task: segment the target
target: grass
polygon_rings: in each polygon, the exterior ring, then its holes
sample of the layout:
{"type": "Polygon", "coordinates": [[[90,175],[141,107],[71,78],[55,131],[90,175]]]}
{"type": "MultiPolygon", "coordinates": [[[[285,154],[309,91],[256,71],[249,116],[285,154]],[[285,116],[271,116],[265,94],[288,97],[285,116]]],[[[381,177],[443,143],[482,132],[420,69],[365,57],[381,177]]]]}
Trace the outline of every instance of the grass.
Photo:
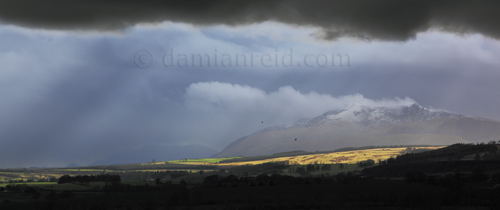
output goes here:
{"type": "Polygon", "coordinates": [[[189,159],[178,160],[166,161],[162,161],[151,163],[143,163],[140,165],[160,165],[168,163],[173,164],[180,164],[197,165],[212,164],[216,164],[221,161],[231,159],[241,158],[239,157],[229,157],[227,158],[209,158],[189,159]]]}
{"type": "MultiPolygon", "coordinates": [[[[253,160],[224,163],[219,163],[224,160],[233,160],[241,157],[217,158],[211,158],[189,159],[137,164],[101,166],[89,168],[85,167],[77,168],[62,168],[33,170],[25,171],[0,171],[0,181],[6,182],[10,180],[15,181],[27,181],[28,179],[39,180],[43,178],[46,179],[53,177],[57,178],[65,174],[76,175],[94,175],[104,173],[146,172],[169,171],[189,171],[193,173],[197,173],[202,170],[206,172],[216,171],[236,166],[249,165],[257,165],[270,162],[286,162],[294,167],[294,165],[323,164],[333,164],[330,171],[322,171],[314,172],[311,174],[322,173],[336,174],[344,172],[363,169],[356,167],[357,162],[371,159],[376,162],[400,155],[405,152],[406,147],[399,147],[395,148],[379,148],[337,152],[332,152],[305,154],[297,155],[298,153],[291,152],[290,156],[280,157],[271,157],[267,159],[253,160]],[[342,163],[347,166],[347,169],[339,169],[337,165],[342,163]]],[[[440,145],[435,147],[413,147],[416,149],[437,149],[442,147],[440,145]]],[[[463,159],[470,159],[474,157],[466,157],[463,159]]],[[[284,174],[288,174],[287,169],[284,174]]]]}
{"type": "Polygon", "coordinates": [[[186,172],[197,173],[201,171],[206,172],[219,171],[215,169],[146,169],[144,170],[134,170],[134,172],[181,172],[179,171],[186,172]]]}
{"type": "MultiPolygon", "coordinates": [[[[57,182],[30,182],[28,183],[13,183],[13,185],[26,185],[31,187],[35,187],[42,188],[49,190],[54,190],[61,191],[65,190],[78,191],[89,190],[97,186],[101,187],[105,186],[106,182],[91,182],[86,185],[75,183],[71,183],[57,184],[57,182]]],[[[126,184],[134,186],[147,184],[150,185],[155,185],[155,181],[123,181],[122,184],[126,184]]],[[[1,182],[0,187],[5,187],[11,183],[2,183],[1,182]]]]}
{"type": "Polygon", "coordinates": [[[122,172],[118,170],[101,169],[89,169],[85,168],[81,169],[75,168],[71,168],[73,169],[54,169],[54,171],[62,171],[79,172],[122,172]]]}
{"type": "MultiPolygon", "coordinates": [[[[166,165],[170,164],[189,165],[195,166],[198,165],[232,166],[249,165],[247,164],[253,165],[262,164],[268,162],[280,162],[287,161],[291,164],[305,165],[310,164],[352,164],[370,159],[377,161],[379,160],[383,160],[400,155],[405,151],[407,147],[399,147],[395,148],[380,148],[349,151],[301,155],[271,158],[258,160],[253,160],[237,162],[223,163],[219,163],[220,161],[239,158],[241,157],[217,158],[210,158],[192,159],[182,160],[164,161],[152,163],[143,163],[140,165],[166,165]]],[[[443,146],[438,146],[436,147],[415,147],[415,149],[437,149],[443,146]]]]}
{"type": "Polygon", "coordinates": [[[152,186],[157,184],[153,181],[123,181],[122,184],[125,184],[133,186],[139,186],[147,184],[152,186]]]}
{"type": "MultiPolygon", "coordinates": [[[[234,166],[251,164],[252,165],[260,164],[268,162],[282,162],[287,161],[291,164],[303,165],[312,164],[352,164],[370,159],[375,161],[388,159],[392,157],[394,158],[399,155],[406,150],[406,147],[400,147],[396,148],[381,148],[361,150],[341,152],[336,152],[320,154],[315,154],[295,156],[283,157],[266,159],[262,160],[252,161],[237,162],[227,163],[222,163],[216,164],[222,166],[234,166]]],[[[419,149],[429,148],[430,149],[436,149],[441,147],[416,147],[419,149]]]]}
{"type": "MultiPolygon", "coordinates": [[[[25,185],[35,187],[41,187],[49,185],[55,185],[58,183],[54,182],[29,182],[25,183],[12,183],[14,185],[25,185]]],[[[1,187],[5,187],[11,183],[1,183],[0,186],[1,187]]]]}
{"type": "Polygon", "coordinates": [[[76,191],[80,191],[87,190],[91,189],[91,187],[83,185],[71,183],[63,183],[65,184],[60,184],[54,185],[52,189],[55,190],[61,191],[65,190],[76,191]]]}
{"type": "Polygon", "coordinates": [[[0,172],[0,176],[1,174],[12,175],[23,175],[26,173],[20,172],[0,172]]]}

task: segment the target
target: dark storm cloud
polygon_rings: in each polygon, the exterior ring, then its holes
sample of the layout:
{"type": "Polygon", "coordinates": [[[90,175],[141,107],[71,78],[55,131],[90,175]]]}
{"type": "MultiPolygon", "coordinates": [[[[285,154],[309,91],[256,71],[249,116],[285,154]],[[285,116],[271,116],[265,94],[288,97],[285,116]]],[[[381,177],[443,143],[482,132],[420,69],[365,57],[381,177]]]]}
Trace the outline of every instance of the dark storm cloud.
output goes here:
{"type": "Polygon", "coordinates": [[[139,23],[150,23],[166,21],[172,21],[203,25],[219,24],[234,25],[257,23],[268,21],[277,21],[294,25],[320,27],[323,32],[317,36],[328,39],[333,39],[344,36],[354,36],[362,39],[405,40],[413,38],[417,32],[435,29],[456,33],[479,33],[496,38],[500,38],[500,30],[499,23],[500,15],[497,11],[500,6],[500,1],[471,1],[461,0],[437,1],[433,0],[403,1],[399,0],[369,1],[354,0],[348,1],[322,0],[311,0],[307,1],[295,0],[264,0],[242,1],[223,0],[203,1],[56,1],[52,0],[44,1],[13,0],[0,2],[0,20],[6,23],[28,27],[54,29],[113,30],[121,30],[139,23]]]}

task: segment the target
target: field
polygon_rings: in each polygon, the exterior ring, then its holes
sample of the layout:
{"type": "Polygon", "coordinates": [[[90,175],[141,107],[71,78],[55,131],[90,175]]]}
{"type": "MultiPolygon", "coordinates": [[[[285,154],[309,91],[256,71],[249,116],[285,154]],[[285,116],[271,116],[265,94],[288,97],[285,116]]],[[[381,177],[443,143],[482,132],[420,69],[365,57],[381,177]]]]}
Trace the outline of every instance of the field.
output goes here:
{"type": "MultiPolygon", "coordinates": [[[[318,152],[314,153],[296,152],[280,153],[277,157],[269,156],[243,158],[237,157],[219,158],[188,159],[168,161],[161,161],[137,164],[128,164],[104,166],[83,167],[71,168],[59,168],[23,169],[15,169],[11,170],[5,169],[0,169],[0,182],[16,182],[39,181],[52,182],[64,174],[75,175],[94,175],[108,173],[127,173],[131,172],[154,173],[160,172],[175,173],[192,173],[213,172],[238,166],[257,165],[265,163],[274,162],[284,163],[291,166],[314,164],[318,165],[329,164],[334,164],[327,173],[334,174],[355,170],[362,170],[362,168],[358,168],[355,163],[371,159],[376,162],[400,155],[408,152],[407,147],[390,147],[388,148],[382,148],[366,149],[336,152],[318,152]],[[340,169],[338,164],[344,164],[348,168],[340,169]],[[247,160],[252,158],[256,160],[247,160]]],[[[442,147],[438,146],[436,147],[413,147],[413,150],[426,149],[434,150],[442,147]]],[[[290,175],[297,175],[294,172],[290,175]]],[[[286,170],[281,171],[286,174],[286,170]]]]}
{"type": "MultiPolygon", "coordinates": [[[[360,150],[319,154],[302,155],[296,156],[274,158],[254,161],[237,162],[227,163],[220,163],[216,165],[223,166],[232,166],[252,164],[253,165],[260,164],[268,162],[280,162],[287,161],[291,165],[323,164],[354,164],[358,162],[363,161],[370,159],[375,161],[380,160],[385,160],[393,157],[393,158],[404,153],[407,147],[401,147],[397,148],[383,148],[360,150]]],[[[437,149],[442,147],[414,147],[417,149],[437,149]]]]}
{"type": "Polygon", "coordinates": [[[31,181],[38,180],[50,180],[50,178],[57,178],[63,175],[61,174],[57,174],[57,172],[45,172],[41,173],[41,171],[37,171],[39,170],[25,172],[25,170],[15,170],[13,171],[0,171],[0,182],[17,181],[24,181],[33,180],[31,181]]]}
{"type": "Polygon", "coordinates": [[[496,145],[453,145],[445,148],[433,147],[413,147],[363,148],[334,152],[320,152],[310,153],[297,151],[258,157],[214,159],[189,159],[151,163],[52,169],[0,169],[2,175],[12,177],[25,177],[49,174],[53,175],[68,174],[72,175],[111,174],[120,176],[122,182],[108,181],[86,181],[82,179],[60,184],[56,182],[12,182],[0,184],[6,191],[0,195],[0,209],[75,209],[81,206],[86,209],[261,209],[382,209],[379,207],[395,207],[389,209],[456,209],[457,204],[465,206],[473,206],[477,209],[489,209],[484,207],[500,207],[498,200],[500,192],[492,187],[500,182],[500,174],[498,170],[500,156],[496,145]],[[383,161],[379,164],[357,164],[368,159],[383,161]],[[18,192],[29,188],[23,186],[33,187],[36,193],[24,193],[18,192]],[[385,159],[400,156],[390,162],[385,159]],[[7,185],[21,185],[18,189],[7,185]]]}
{"type": "Polygon", "coordinates": [[[185,164],[192,163],[202,163],[215,164],[220,162],[221,161],[227,160],[241,158],[239,157],[230,157],[226,158],[211,158],[193,159],[177,160],[171,161],[167,161],[165,162],[172,163],[181,163],[185,164]]]}
{"type": "MultiPolygon", "coordinates": [[[[168,161],[161,161],[153,163],[142,163],[141,165],[149,166],[153,165],[160,166],[167,168],[169,164],[186,165],[199,165],[222,166],[256,165],[269,162],[287,162],[291,165],[323,164],[353,164],[370,159],[377,161],[380,160],[385,160],[392,157],[394,158],[398,155],[404,154],[408,147],[396,147],[394,148],[382,148],[347,151],[341,152],[319,153],[300,155],[292,155],[283,157],[269,158],[263,158],[259,160],[239,161],[239,159],[245,159],[240,157],[220,158],[191,159],[168,161]],[[220,161],[231,160],[235,162],[232,162],[222,162],[220,161]]],[[[432,150],[444,147],[445,146],[437,146],[433,147],[413,147],[415,150],[420,149],[428,149],[432,150]]]]}
{"type": "MultiPolygon", "coordinates": [[[[55,185],[58,183],[56,182],[32,182],[28,183],[17,183],[14,185],[25,185],[33,187],[42,187],[46,186],[55,185]]],[[[0,183],[0,187],[5,187],[11,183],[0,183]]]]}
{"type": "MultiPolygon", "coordinates": [[[[81,191],[90,190],[96,187],[101,187],[105,186],[106,182],[92,182],[87,184],[67,183],[61,184],[57,184],[57,182],[27,182],[25,183],[12,183],[14,184],[6,183],[0,183],[0,187],[5,187],[8,185],[23,186],[34,187],[49,190],[64,191],[62,190],[81,191]]],[[[144,184],[151,185],[155,185],[155,181],[125,181],[121,184],[133,185],[131,186],[146,185],[144,184]]]]}

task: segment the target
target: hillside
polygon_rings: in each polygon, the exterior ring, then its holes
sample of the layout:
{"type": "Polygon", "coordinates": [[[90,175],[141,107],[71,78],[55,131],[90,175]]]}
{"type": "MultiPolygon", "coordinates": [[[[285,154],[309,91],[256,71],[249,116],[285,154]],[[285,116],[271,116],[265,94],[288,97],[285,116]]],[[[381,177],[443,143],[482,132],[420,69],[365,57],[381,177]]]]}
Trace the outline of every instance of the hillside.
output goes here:
{"type": "MultiPolygon", "coordinates": [[[[323,153],[303,155],[298,155],[265,159],[263,160],[244,161],[240,161],[237,159],[231,160],[226,163],[222,162],[216,165],[223,166],[228,166],[243,165],[252,164],[250,165],[260,164],[268,162],[286,162],[292,165],[324,164],[354,164],[358,162],[365,161],[369,159],[376,160],[385,160],[390,158],[394,158],[407,152],[407,147],[397,147],[393,148],[381,148],[360,150],[339,152],[323,153]]],[[[442,147],[414,147],[414,149],[425,149],[432,150],[437,149],[442,147]]]]}
{"type": "Polygon", "coordinates": [[[433,110],[414,104],[410,106],[392,107],[376,107],[352,106],[346,110],[336,111],[330,111],[312,119],[303,119],[289,126],[280,125],[267,128],[250,135],[240,138],[229,145],[222,151],[212,157],[250,156],[267,155],[281,152],[299,150],[311,151],[322,150],[333,150],[343,147],[356,147],[372,145],[449,145],[457,143],[478,142],[485,142],[495,139],[500,139],[500,122],[481,118],[467,116],[450,112],[433,110]]]}
{"type": "Polygon", "coordinates": [[[434,150],[416,154],[405,154],[377,166],[363,170],[363,174],[367,176],[378,177],[399,177],[404,176],[408,172],[416,171],[427,174],[438,174],[459,172],[488,171],[492,173],[497,172],[500,166],[500,156],[498,152],[500,147],[494,141],[487,144],[457,144],[434,150]]]}

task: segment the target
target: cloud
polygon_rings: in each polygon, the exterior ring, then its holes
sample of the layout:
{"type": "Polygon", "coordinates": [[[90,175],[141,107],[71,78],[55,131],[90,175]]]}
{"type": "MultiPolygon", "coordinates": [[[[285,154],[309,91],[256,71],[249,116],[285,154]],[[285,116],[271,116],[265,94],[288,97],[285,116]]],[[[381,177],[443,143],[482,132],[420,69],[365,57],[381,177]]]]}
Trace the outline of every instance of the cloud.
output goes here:
{"type": "Polygon", "coordinates": [[[326,94],[321,94],[314,92],[302,93],[290,86],[281,87],[276,91],[267,93],[260,89],[244,85],[216,82],[201,82],[192,84],[187,88],[186,95],[186,103],[189,109],[196,109],[208,105],[213,109],[219,109],[239,111],[256,110],[267,114],[274,113],[284,116],[292,116],[313,117],[310,112],[321,113],[329,110],[340,109],[344,109],[353,104],[373,107],[410,105],[416,102],[408,97],[403,99],[399,98],[375,100],[369,99],[360,94],[349,95],[336,97],[326,94]]]}
{"type": "Polygon", "coordinates": [[[354,104],[374,107],[381,106],[395,106],[410,105],[415,102],[409,98],[402,98],[374,100],[366,98],[360,94],[346,95],[337,97],[327,94],[321,94],[316,92],[302,93],[290,86],[281,87],[275,91],[267,92],[250,86],[219,82],[205,82],[193,83],[186,89],[185,100],[188,115],[186,123],[190,123],[190,138],[202,141],[201,137],[205,139],[214,139],[213,144],[219,147],[223,147],[243,135],[252,133],[260,129],[277,124],[283,124],[292,123],[303,118],[311,118],[322,114],[327,111],[342,109],[354,104]]]}
{"type": "Polygon", "coordinates": [[[353,0],[349,1],[333,0],[313,0],[309,1],[293,0],[264,0],[242,1],[223,0],[205,1],[137,1],[127,0],[118,2],[112,1],[70,1],[50,0],[46,1],[18,0],[19,1],[0,1],[0,20],[8,24],[13,24],[26,27],[71,30],[90,30],[119,31],[141,23],[156,23],[166,21],[183,22],[198,25],[213,25],[222,24],[231,26],[258,23],[269,21],[276,21],[299,26],[311,26],[321,28],[321,32],[316,36],[328,39],[334,39],[345,36],[357,37],[362,39],[403,40],[414,38],[416,33],[434,29],[460,34],[467,33],[479,33],[496,38],[500,38],[500,28],[498,22],[500,16],[496,8],[500,7],[500,2],[494,1],[471,1],[463,0],[435,1],[431,0],[411,1],[390,0],[382,1],[373,1],[353,0]]]}

